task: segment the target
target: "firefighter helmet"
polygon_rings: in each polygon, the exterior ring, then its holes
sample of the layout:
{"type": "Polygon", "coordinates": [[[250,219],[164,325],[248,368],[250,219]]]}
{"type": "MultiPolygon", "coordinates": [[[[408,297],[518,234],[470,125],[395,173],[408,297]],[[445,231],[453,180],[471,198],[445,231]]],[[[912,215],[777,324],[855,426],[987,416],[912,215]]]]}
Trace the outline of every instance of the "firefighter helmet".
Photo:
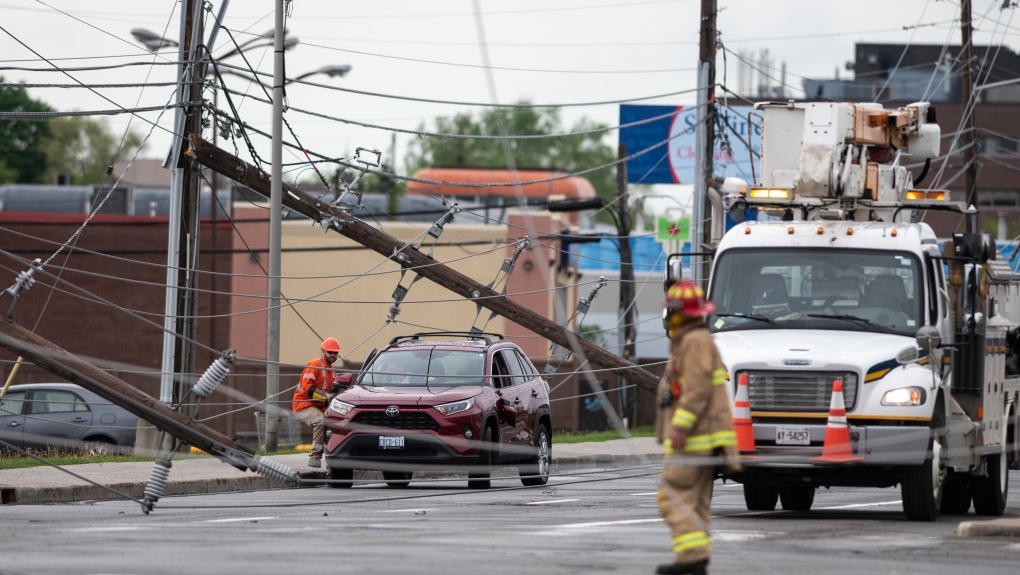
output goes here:
{"type": "Polygon", "coordinates": [[[338,353],[342,351],[337,340],[332,337],[327,337],[323,342],[321,348],[322,351],[334,352],[338,353]]]}
{"type": "Polygon", "coordinates": [[[715,310],[715,303],[705,300],[704,292],[695,282],[686,280],[674,283],[667,292],[665,307],[667,314],[677,313],[686,317],[701,317],[711,313],[715,310]]]}

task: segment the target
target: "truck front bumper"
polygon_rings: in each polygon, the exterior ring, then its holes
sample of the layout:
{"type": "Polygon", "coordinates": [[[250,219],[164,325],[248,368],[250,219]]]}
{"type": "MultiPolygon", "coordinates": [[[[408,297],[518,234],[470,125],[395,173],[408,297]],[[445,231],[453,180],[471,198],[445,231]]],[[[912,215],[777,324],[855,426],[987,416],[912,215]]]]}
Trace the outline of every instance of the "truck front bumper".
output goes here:
{"type": "MultiPolygon", "coordinates": [[[[855,465],[896,466],[922,464],[927,456],[929,448],[930,429],[926,426],[889,426],[871,425],[861,426],[849,425],[850,448],[853,456],[863,460],[851,463],[855,465]]],[[[754,453],[743,452],[761,459],[750,459],[746,463],[757,467],[801,465],[814,466],[831,466],[831,463],[812,461],[813,457],[822,455],[827,426],[823,424],[779,423],[757,421],[753,425],[756,449],[754,453]],[[785,445],[776,442],[781,429],[808,430],[810,443],[805,445],[785,445]]]]}

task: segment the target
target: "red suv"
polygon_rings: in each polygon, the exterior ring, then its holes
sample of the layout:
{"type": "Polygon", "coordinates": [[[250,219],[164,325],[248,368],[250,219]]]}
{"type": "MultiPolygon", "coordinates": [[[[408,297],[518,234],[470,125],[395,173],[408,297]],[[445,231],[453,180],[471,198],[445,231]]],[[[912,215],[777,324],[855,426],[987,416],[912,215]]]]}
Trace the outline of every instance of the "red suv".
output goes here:
{"type": "Polygon", "coordinates": [[[429,332],[394,338],[384,349],[369,356],[363,371],[350,388],[335,397],[326,411],[326,426],[330,433],[324,455],[334,487],[350,487],[354,469],[381,469],[389,487],[407,487],[415,469],[466,469],[470,488],[483,489],[490,487],[490,471],[505,465],[517,465],[524,486],[546,485],[551,461],[551,417],[548,385],[518,346],[501,335],[477,332],[429,332]]]}

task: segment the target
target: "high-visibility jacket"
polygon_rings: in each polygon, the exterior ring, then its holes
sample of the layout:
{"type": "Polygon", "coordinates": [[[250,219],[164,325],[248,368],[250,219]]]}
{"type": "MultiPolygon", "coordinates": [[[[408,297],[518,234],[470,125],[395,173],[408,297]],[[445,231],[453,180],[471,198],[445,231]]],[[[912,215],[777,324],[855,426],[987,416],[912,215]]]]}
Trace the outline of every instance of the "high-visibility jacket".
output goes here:
{"type": "Polygon", "coordinates": [[[293,397],[293,408],[294,412],[310,407],[315,407],[323,412],[326,407],[324,399],[312,399],[312,388],[317,389],[319,394],[325,396],[331,388],[333,380],[333,370],[327,366],[322,357],[308,362],[302,373],[293,397]]]}
{"type": "MultiPolygon", "coordinates": [[[[666,372],[667,385],[671,388],[679,388],[679,394],[672,406],[673,411],[668,425],[664,425],[667,439],[670,426],[679,426],[687,430],[687,442],[682,454],[696,455],[723,454],[732,462],[736,461],[738,456],[732,422],[732,416],[726,384],[728,380],[726,370],[710,334],[702,320],[695,320],[680,328],[674,337],[674,344],[666,372]]],[[[669,440],[664,440],[665,453],[675,453],[669,440]]]]}

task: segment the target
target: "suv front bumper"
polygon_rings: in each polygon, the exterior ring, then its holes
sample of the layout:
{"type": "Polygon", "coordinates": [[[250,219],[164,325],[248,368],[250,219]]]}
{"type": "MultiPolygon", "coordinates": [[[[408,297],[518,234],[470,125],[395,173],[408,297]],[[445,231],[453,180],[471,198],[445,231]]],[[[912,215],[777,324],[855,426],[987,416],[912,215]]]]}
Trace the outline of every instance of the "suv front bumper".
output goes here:
{"type": "Polygon", "coordinates": [[[394,430],[390,433],[358,433],[349,435],[334,452],[325,453],[325,461],[329,467],[361,469],[392,470],[394,465],[413,465],[417,468],[428,466],[444,469],[477,467],[478,463],[478,453],[466,455],[457,451],[442,437],[427,433],[402,433],[398,430],[394,430]],[[399,436],[404,436],[404,448],[379,448],[379,436],[399,436]]]}

